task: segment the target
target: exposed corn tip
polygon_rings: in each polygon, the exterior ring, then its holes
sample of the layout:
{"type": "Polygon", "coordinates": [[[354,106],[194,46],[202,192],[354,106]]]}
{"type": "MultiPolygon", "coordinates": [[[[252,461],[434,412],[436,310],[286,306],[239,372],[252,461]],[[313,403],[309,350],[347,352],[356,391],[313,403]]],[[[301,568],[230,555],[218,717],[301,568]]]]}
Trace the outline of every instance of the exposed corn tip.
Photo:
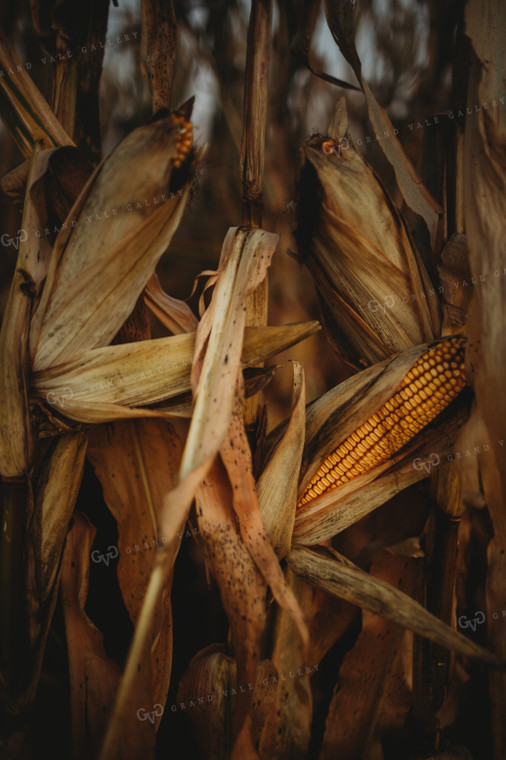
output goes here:
{"type": "Polygon", "coordinates": [[[191,150],[193,142],[193,127],[191,122],[187,120],[182,116],[177,114],[173,114],[172,117],[174,123],[178,126],[181,137],[178,143],[177,151],[177,155],[174,161],[174,167],[179,169],[191,150]]]}
{"type": "Polygon", "coordinates": [[[466,385],[464,358],[465,338],[454,337],[430,349],[415,362],[391,398],[374,414],[343,442],[323,463],[307,486],[297,505],[301,507],[326,491],[343,485],[353,478],[370,470],[394,455],[456,398],[466,385]]]}

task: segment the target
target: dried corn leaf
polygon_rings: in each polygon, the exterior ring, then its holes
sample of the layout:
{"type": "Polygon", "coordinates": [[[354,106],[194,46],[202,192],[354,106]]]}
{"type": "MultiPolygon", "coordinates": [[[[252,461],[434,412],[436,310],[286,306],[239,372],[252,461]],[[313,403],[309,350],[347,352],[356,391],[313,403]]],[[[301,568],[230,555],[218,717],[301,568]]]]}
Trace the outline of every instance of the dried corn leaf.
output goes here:
{"type": "Polygon", "coordinates": [[[294,545],[288,557],[288,563],[297,574],[316,587],[342,598],[396,623],[445,647],[499,668],[503,669],[505,665],[498,657],[455,631],[432,615],[410,597],[393,586],[371,576],[336,553],[329,550],[316,551],[294,545]]]}
{"type": "Polygon", "coordinates": [[[131,750],[133,755],[147,753],[149,757],[154,755],[154,741],[155,737],[154,724],[155,717],[160,717],[160,709],[163,713],[163,706],[152,703],[150,690],[145,688],[152,676],[152,658],[153,632],[157,624],[157,615],[161,607],[167,583],[175,557],[175,545],[171,541],[166,555],[162,556],[158,553],[156,562],[150,577],[149,583],[135,630],[126,665],[119,684],[116,696],[99,756],[100,760],[116,760],[129,755],[131,750]],[[132,731],[135,739],[131,742],[132,750],[129,745],[129,736],[132,731]],[[137,741],[145,743],[142,750],[137,748],[137,741]],[[153,712],[152,719],[145,716],[147,712],[153,712]],[[143,687],[141,694],[139,685],[143,687]]]}
{"type": "MultiPolygon", "coordinates": [[[[205,548],[207,562],[220,590],[221,599],[230,624],[237,668],[237,681],[242,684],[254,681],[257,664],[261,653],[261,640],[265,624],[266,584],[238,531],[233,504],[231,487],[222,468],[215,462],[196,493],[196,510],[199,532],[205,536],[205,548]]],[[[251,694],[241,702],[240,709],[235,712],[232,736],[235,742],[249,712],[251,694]]]]}
{"type": "Polygon", "coordinates": [[[245,302],[248,295],[256,289],[265,276],[278,240],[278,236],[259,229],[231,228],[225,238],[220,263],[220,272],[210,305],[202,317],[196,335],[194,360],[192,372],[192,386],[195,397],[195,412],[189,432],[181,472],[182,478],[192,469],[216,453],[227,432],[231,419],[235,390],[235,385],[239,372],[245,322],[245,302]],[[204,430],[206,434],[202,440],[204,430]]]}
{"type": "Polygon", "coordinates": [[[175,119],[171,115],[132,131],[96,170],[83,190],[57,237],[49,271],[41,299],[32,319],[30,341],[34,370],[38,371],[76,358],[86,351],[109,343],[133,309],[140,293],[150,278],[159,259],[166,249],[181,219],[189,192],[189,181],[171,185],[174,163],[179,160],[181,135],[175,119]],[[130,181],[133,175],[136,179],[135,185],[130,181]]]}
{"type": "MultiPolygon", "coordinates": [[[[480,461],[480,487],[490,512],[493,528],[493,537],[487,548],[488,571],[487,575],[486,600],[488,615],[504,606],[504,581],[506,577],[506,518],[504,508],[506,489],[506,448],[503,444],[506,415],[504,392],[504,358],[506,354],[505,310],[506,282],[504,275],[506,264],[504,221],[506,214],[506,174],[504,156],[506,141],[506,110],[503,97],[506,63],[502,30],[506,23],[504,3],[494,0],[484,3],[473,0],[466,6],[465,31],[472,44],[473,65],[469,67],[467,102],[471,109],[475,103],[494,104],[492,108],[483,106],[470,118],[466,119],[462,151],[462,174],[458,179],[464,205],[466,238],[469,250],[470,269],[475,281],[484,281],[484,287],[477,290],[470,326],[474,349],[468,362],[474,375],[473,384],[477,399],[477,411],[482,417],[488,439],[494,443],[489,454],[480,461]]],[[[506,755],[506,729],[504,718],[506,707],[506,677],[502,674],[490,673],[490,688],[494,757],[498,760],[506,755]]],[[[490,625],[488,641],[501,658],[506,658],[506,640],[500,626],[490,625]]]]}
{"type": "Polygon", "coordinates": [[[198,320],[185,302],[170,296],[163,290],[155,272],[147,284],[144,294],[145,302],[152,312],[167,329],[174,334],[187,333],[195,331],[198,325],[198,320]]]}
{"type": "Polygon", "coordinates": [[[31,574],[33,578],[31,590],[33,594],[32,603],[36,606],[32,612],[34,629],[31,637],[35,642],[38,637],[35,633],[42,618],[40,610],[56,590],[57,577],[59,572],[62,551],[81,482],[88,439],[84,433],[68,433],[56,439],[51,450],[47,451],[37,478],[33,513],[30,517],[30,534],[29,551],[31,574]]]}
{"type": "MultiPolygon", "coordinates": [[[[307,665],[306,649],[302,644],[293,617],[285,610],[279,610],[272,628],[272,659],[277,669],[275,701],[272,708],[264,718],[259,749],[260,757],[267,760],[274,757],[278,760],[302,760],[306,758],[310,740],[313,702],[310,681],[311,667],[307,665]]],[[[288,568],[286,575],[286,580],[307,619],[311,618],[313,590],[288,568]]]]}
{"type": "Polygon", "coordinates": [[[12,599],[2,593],[2,660],[5,656],[4,640],[12,630],[15,636],[8,644],[8,663],[3,662],[0,681],[10,710],[16,713],[32,703],[37,687],[48,633],[57,600],[63,546],[82,477],[86,447],[86,435],[72,433],[57,439],[45,453],[45,458],[33,475],[34,496],[27,487],[21,487],[21,498],[14,511],[4,493],[3,519],[4,523],[2,555],[5,588],[17,589],[12,599]],[[19,578],[22,578],[23,598],[19,593],[19,578]],[[11,579],[5,574],[7,567],[13,575],[11,579]],[[18,609],[20,599],[23,599],[20,615],[18,609]]]}
{"type": "Polygon", "coordinates": [[[25,157],[30,156],[36,142],[40,141],[45,148],[49,148],[60,145],[73,145],[72,139],[65,131],[42,95],[33,82],[28,73],[28,65],[23,63],[1,29],[0,30],[0,68],[2,72],[0,79],[0,109],[7,125],[19,149],[25,157]]]}
{"type": "MultiPolygon", "coordinates": [[[[178,437],[170,424],[160,420],[135,420],[115,423],[111,430],[99,425],[91,431],[88,456],[102,485],[105,500],[118,525],[118,555],[117,574],[123,599],[133,624],[137,622],[154,563],[155,547],[162,546],[168,540],[158,532],[158,515],[165,495],[172,487],[176,479],[182,447],[178,437]]],[[[144,673],[153,703],[164,705],[169,684],[172,662],[172,628],[170,598],[171,578],[169,578],[154,619],[151,650],[152,674],[144,673]]],[[[155,717],[154,725],[158,727],[161,715],[155,717]]]]}
{"type": "MultiPolygon", "coordinates": [[[[332,760],[336,757],[345,760],[368,756],[385,695],[406,630],[364,609],[362,613],[362,629],[357,641],[346,656],[340,669],[338,682],[335,686],[326,721],[326,726],[319,760],[332,760]]],[[[371,576],[382,579],[396,587],[402,586],[405,593],[414,594],[416,573],[413,560],[386,552],[381,550],[376,556],[371,567],[371,576]]]]}
{"type": "Polygon", "coordinates": [[[311,663],[319,663],[335,644],[357,620],[359,612],[355,606],[343,600],[314,589],[313,612],[309,625],[310,641],[307,660],[311,663]]]}
{"type": "MultiPolygon", "coordinates": [[[[87,616],[84,608],[88,592],[89,558],[95,532],[88,520],[83,516],[76,514],[73,527],[69,534],[64,554],[62,569],[62,598],[65,621],[69,659],[73,746],[73,760],[86,760],[97,753],[99,742],[105,728],[109,707],[114,696],[120,675],[119,667],[105,655],[101,633],[87,616]]],[[[154,750],[154,734],[151,742],[154,750]]]]}
{"type": "Polygon", "coordinates": [[[192,386],[195,396],[195,406],[179,473],[180,483],[165,497],[160,520],[160,533],[167,537],[166,551],[160,554],[151,577],[107,735],[102,749],[101,760],[107,760],[113,755],[116,738],[121,730],[122,717],[134,687],[136,671],[149,637],[155,608],[164,585],[164,580],[175,559],[176,536],[185,524],[192,501],[198,488],[208,471],[229,428],[243,344],[245,316],[244,302],[247,296],[264,278],[277,242],[277,237],[262,230],[230,229],[224,244],[219,273],[211,302],[200,322],[196,336],[192,377],[192,386]]]}
{"type": "Polygon", "coordinates": [[[302,641],[306,646],[308,642],[308,632],[302,612],[292,591],[287,585],[281,568],[268,536],[259,507],[252,467],[252,458],[246,433],[243,412],[243,393],[242,384],[238,380],[238,389],[230,427],[226,439],[220,448],[220,455],[228,474],[232,488],[234,510],[238,517],[241,536],[248,550],[265,580],[269,585],[278,604],[292,615],[302,641]]]}
{"type": "Polygon", "coordinates": [[[5,195],[11,199],[15,207],[22,212],[24,204],[30,161],[26,160],[13,169],[0,180],[0,186],[5,195]]]}
{"type": "Polygon", "coordinates": [[[303,368],[297,361],[293,363],[292,413],[287,427],[270,460],[263,471],[256,486],[259,505],[270,541],[279,558],[283,558],[288,553],[291,543],[297,498],[297,484],[304,444],[305,428],[305,384],[303,368]]]}
{"type": "MultiPolygon", "coordinates": [[[[157,403],[190,391],[190,372],[195,344],[195,333],[186,333],[160,339],[103,347],[84,352],[79,358],[61,365],[33,373],[31,380],[31,391],[33,395],[46,401],[71,419],[86,422],[103,422],[124,417],[150,415],[147,411],[133,410],[128,407],[157,403]]],[[[252,366],[304,339],[320,328],[317,322],[310,322],[278,327],[246,328],[242,353],[242,362],[245,367],[252,366]]]]}
{"type": "MultiPolygon", "coordinates": [[[[249,398],[261,392],[267,386],[274,376],[278,366],[270,366],[266,368],[255,368],[245,369],[243,373],[245,388],[245,397],[249,398]]],[[[156,406],[156,411],[161,412],[171,417],[178,417],[190,419],[193,411],[193,403],[191,391],[160,404],[156,406]]]]}
{"type": "Polygon", "coordinates": [[[377,727],[379,734],[387,734],[402,727],[412,707],[412,696],[413,686],[412,682],[413,664],[413,636],[409,631],[405,631],[399,654],[394,663],[382,702],[380,715],[378,716],[377,727]]]}
{"type": "Polygon", "coordinates": [[[0,335],[0,388],[3,401],[0,407],[0,471],[3,478],[21,477],[30,467],[32,449],[30,416],[28,410],[26,380],[29,365],[28,346],[29,322],[33,299],[39,290],[49,267],[50,247],[46,239],[36,234],[47,222],[46,193],[44,188],[49,185],[48,177],[51,162],[59,151],[41,150],[39,144],[33,152],[24,193],[25,201],[20,232],[20,241],[17,262],[2,323],[0,335]]]}

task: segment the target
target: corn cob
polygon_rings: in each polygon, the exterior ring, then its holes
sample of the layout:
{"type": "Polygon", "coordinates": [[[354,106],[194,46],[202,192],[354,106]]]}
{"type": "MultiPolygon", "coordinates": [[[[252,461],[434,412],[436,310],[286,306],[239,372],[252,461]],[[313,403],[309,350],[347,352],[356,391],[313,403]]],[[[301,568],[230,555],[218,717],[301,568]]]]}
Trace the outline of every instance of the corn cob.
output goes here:
{"type": "Polygon", "coordinates": [[[324,461],[303,492],[297,506],[301,507],[328,490],[337,488],[353,478],[370,470],[394,455],[456,398],[466,385],[464,358],[465,338],[454,337],[430,349],[416,361],[392,396],[383,406],[355,431],[331,454],[324,461]]]}

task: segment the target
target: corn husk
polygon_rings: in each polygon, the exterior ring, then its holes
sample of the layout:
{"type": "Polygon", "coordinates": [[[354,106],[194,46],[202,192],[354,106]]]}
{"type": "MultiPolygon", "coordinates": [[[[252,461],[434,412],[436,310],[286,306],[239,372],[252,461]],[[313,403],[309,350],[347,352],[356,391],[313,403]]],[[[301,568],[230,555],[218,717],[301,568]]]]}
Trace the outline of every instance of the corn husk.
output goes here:
{"type": "Polygon", "coordinates": [[[294,362],[292,413],[285,431],[270,460],[265,467],[257,483],[257,491],[259,504],[270,541],[277,555],[282,558],[287,554],[291,544],[297,498],[297,481],[300,469],[304,444],[305,424],[305,385],[303,369],[299,362],[294,362]]]}
{"type": "Polygon", "coordinates": [[[403,220],[377,176],[346,136],[347,122],[345,114],[341,113],[334,132],[327,136],[318,135],[310,139],[302,151],[303,161],[299,190],[297,240],[299,253],[311,272],[318,290],[324,321],[333,347],[355,366],[362,366],[382,360],[394,353],[437,337],[440,326],[437,295],[403,220]],[[323,152],[322,145],[330,138],[345,146],[339,154],[323,152]]]}
{"type": "MultiPolygon", "coordinates": [[[[2,400],[0,408],[0,473],[3,478],[20,478],[27,475],[30,464],[30,451],[33,446],[31,424],[28,403],[27,375],[29,366],[28,343],[31,300],[27,287],[36,277],[36,272],[42,268],[36,264],[40,247],[33,234],[38,225],[37,209],[31,201],[28,190],[21,229],[27,234],[20,236],[20,245],[17,263],[10,289],[0,332],[0,389],[2,400]]],[[[34,153],[30,168],[27,186],[29,190],[44,172],[46,164],[45,158],[38,149],[34,153]]]]}
{"type": "MultiPolygon", "coordinates": [[[[239,683],[247,683],[254,680],[257,664],[260,659],[262,636],[265,624],[265,602],[267,586],[237,528],[239,518],[233,508],[231,487],[222,468],[215,464],[198,490],[196,496],[196,507],[199,531],[204,536],[207,563],[220,589],[221,599],[229,621],[237,666],[237,678],[239,683]]],[[[232,731],[232,747],[235,743],[249,715],[251,694],[241,701],[240,709],[235,713],[232,731]]]]}
{"type": "Polygon", "coordinates": [[[230,693],[236,681],[236,672],[235,661],[225,653],[220,645],[214,644],[201,651],[193,657],[179,684],[178,691],[178,706],[182,703],[188,706],[187,716],[192,728],[195,741],[199,750],[211,760],[222,760],[229,757],[232,747],[231,727],[232,723],[232,698],[230,693]]]}
{"type": "Polygon", "coordinates": [[[152,312],[173,334],[177,334],[196,331],[198,324],[198,320],[185,302],[170,296],[163,290],[155,272],[145,288],[144,298],[147,305],[152,312]]]}
{"type": "Polygon", "coordinates": [[[233,745],[231,730],[234,715],[241,710],[241,701],[251,700],[251,714],[248,719],[249,740],[242,736],[241,756],[248,760],[258,760],[259,756],[252,743],[257,743],[266,718],[272,706],[275,695],[278,672],[271,660],[261,660],[258,664],[255,677],[252,681],[243,683],[237,677],[237,665],[222,645],[214,644],[197,653],[191,661],[180,682],[178,690],[178,703],[184,702],[187,713],[187,718],[191,725],[197,746],[205,755],[213,760],[229,760],[233,745]]]}

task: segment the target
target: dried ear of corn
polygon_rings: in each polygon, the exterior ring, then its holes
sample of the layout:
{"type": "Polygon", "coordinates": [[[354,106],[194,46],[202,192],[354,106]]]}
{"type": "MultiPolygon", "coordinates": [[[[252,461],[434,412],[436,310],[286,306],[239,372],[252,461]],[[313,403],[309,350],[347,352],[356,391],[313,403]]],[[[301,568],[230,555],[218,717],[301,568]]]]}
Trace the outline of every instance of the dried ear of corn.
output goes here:
{"type": "Polygon", "coordinates": [[[403,219],[376,174],[354,147],[346,133],[347,120],[341,103],[340,111],[331,128],[331,135],[314,135],[302,150],[302,166],[299,188],[296,237],[300,256],[306,262],[318,289],[324,319],[332,345],[346,359],[356,366],[377,362],[394,353],[438,336],[440,325],[437,293],[415,248],[403,219]]]}
{"type": "Polygon", "coordinates": [[[406,374],[392,396],[367,420],[348,436],[338,448],[327,457],[306,487],[297,505],[302,506],[328,490],[334,489],[365,473],[391,458],[415,437],[417,433],[434,419],[456,398],[466,385],[464,358],[465,339],[456,337],[437,344],[422,355],[406,374]]]}
{"type": "Polygon", "coordinates": [[[133,131],[96,170],[81,193],[57,237],[46,282],[31,324],[30,345],[34,371],[41,370],[75,358],[87,350],[109,343],[133,309],[139,294],[150,278],[159,259],[166,249],[180,221],[188,197],[195,158],[187,126],[182,133],[181,115],[175,114],[158,119],[133,131]]]}
{"type": "Polygon", "coordinates": [[[357,5],[354,0],[343,0],[339,3],[324,1],[324,9],[329,28],[342,53],[352,68],[360,83],[367,101],[369,118],[378,138],[379,145],[395,171],[398,186],[406,202],[415,212],[423,217],[429,230],[433,247],[438,233],[439,218],[443,210],[439,204],[431,195],[422,182],[396,135],[391,122],[386,112],[377,102],[372,91],[363,77],[361,63],[355,45],[356,21],[357,5]]]}
{"type": "MultiPolygon", "coordinates": [[[[293,539],[296,543],[313,544],[330,538],[385,502],[399,491],[426,476],[448,451],[467,414],[469,396],[465,393],[456,401],[465,384],[462,365],[465,339],[455,336],[407,350],[400,355],[373,366],[353,376],[330,391],[308,407],[306,413],[306,439],[302,462],[293,539]],[[449,414],[438,417],[453,400],[455,404],[449,414]]],[[[267,442],[267,452],[280,443],[282,427],[272,433],[267,442]]]]}

